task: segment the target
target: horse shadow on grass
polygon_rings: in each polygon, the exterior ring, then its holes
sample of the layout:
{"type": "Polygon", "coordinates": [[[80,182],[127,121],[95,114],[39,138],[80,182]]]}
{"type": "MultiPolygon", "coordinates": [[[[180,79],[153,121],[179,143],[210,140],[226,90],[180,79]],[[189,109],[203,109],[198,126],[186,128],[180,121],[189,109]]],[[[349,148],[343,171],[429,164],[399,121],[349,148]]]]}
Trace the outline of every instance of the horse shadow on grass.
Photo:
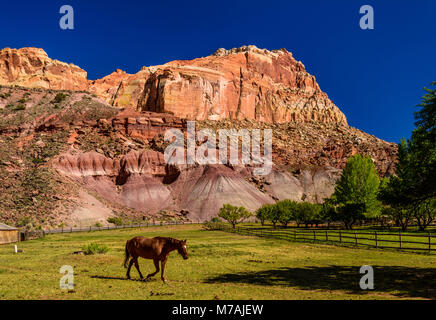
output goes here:
{"type": "Polygon", "coordinates": [[[156,279],[150,278],[138,279],[140,278],[132,278],[128,279],[127,277],[120,277],[110,276],[106,276],[92,275],[94,276],[90,276],[90,278],[97,279],[116,280],[132,281],[143,282],[151,282],[156,281],[156,279]]]}
{"type": "Polygon", "coordinates": [[[351,266],[331,266],[324,267],[288,268],[289,267],[252,272],[227,273],[206,279],[205,283],[234,283],[262,285],[266,286],[273,285],[289,286],[304,290],[340,290],[354,294],[367,294],[368,291],[380,294],[390,294],[400,297],[419,298],[436,299],[436,268],[421,268],[397,266],[373,266],[374,270],[374,290],[361,290],[359,284],[361,278],[364,274],[359,273],[361,267],[351,266]]]}

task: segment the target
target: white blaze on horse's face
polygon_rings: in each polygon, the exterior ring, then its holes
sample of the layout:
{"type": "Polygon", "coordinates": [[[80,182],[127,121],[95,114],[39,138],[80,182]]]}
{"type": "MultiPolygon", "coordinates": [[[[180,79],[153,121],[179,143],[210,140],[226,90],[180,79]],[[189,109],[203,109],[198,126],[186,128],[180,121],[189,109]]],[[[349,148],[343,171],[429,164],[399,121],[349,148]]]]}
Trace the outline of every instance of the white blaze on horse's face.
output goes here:
{"type": "Polygon", "coordinates": [[[182,242],[182,245],[180,249],[179,248],[179,252],[185,260],[188,259],[188,255],[186,243],[186,240],[182,242]]]}

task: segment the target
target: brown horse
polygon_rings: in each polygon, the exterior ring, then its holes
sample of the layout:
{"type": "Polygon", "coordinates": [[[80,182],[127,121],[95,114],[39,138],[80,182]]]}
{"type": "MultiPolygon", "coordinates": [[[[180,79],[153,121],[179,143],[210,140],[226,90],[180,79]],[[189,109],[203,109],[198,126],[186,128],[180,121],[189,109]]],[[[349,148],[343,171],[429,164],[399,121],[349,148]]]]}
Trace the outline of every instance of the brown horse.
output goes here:
{"type": "Polygon", "coordinates": [[[127,270],[126,278],[130,279],[130,270],[134,262],[134,264],[142,280],[143,276],[139,268],[138,257],[141,257],[147,259],[153,259],[156,271],[147,275],[147,279],[155,275],[159,272],[159,260],[161,263],[161,278],[163,282],[166,282],[164,275],[165,264],[171,251],[177,250],[180,255],[185,259],[188,259],[188,253],[186,244],[187,240],[181,240],[165,237],[146,238],[144,237],[136,237],[126,241],[124,266],[127,270]],[[127,268],[127,264],[130,257],[132,258],[127,268]]]}

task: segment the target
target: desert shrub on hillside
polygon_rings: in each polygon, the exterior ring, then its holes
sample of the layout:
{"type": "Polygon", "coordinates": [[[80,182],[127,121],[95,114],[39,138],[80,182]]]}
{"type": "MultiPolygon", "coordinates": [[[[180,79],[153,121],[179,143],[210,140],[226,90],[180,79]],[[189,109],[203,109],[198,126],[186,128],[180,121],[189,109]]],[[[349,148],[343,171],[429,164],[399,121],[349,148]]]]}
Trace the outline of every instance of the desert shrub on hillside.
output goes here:
{"type": "Polygon", "coordinates": [[[62,102],[66,99],[67,95],[61,92],[62,93],[58,93],[53,100],[52,103],[57,104],[62,102]]]}
{"type": "Polygon", "coordinates": [[[24,110],[27,108],[22,104],[20,104],[16,106],[11,110],[15,111],[19,111],[24,110]]]}

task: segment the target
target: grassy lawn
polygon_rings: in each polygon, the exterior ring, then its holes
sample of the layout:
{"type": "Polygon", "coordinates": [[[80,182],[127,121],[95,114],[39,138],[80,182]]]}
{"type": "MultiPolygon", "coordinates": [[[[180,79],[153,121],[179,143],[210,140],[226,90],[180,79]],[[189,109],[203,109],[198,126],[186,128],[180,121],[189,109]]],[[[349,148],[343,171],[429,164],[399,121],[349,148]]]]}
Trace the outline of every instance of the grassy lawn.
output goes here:
{"type": "MultiPolygon", "coordinates": [[[[46,238],[19,243],[23,253],[13,254],[13,245],[0,245],[0,299],[220,299],[398,299],[403,298],[436,299],[436,257],[430,255],[371,249],[341,247],[321,244],[300,243],[246,236],[218,231],[205,231],[198,225],[170,226],[51,235],[46,238]],[[182,239],[187,238],[190,260],[183,260],[175,251],[171,254],[165,271],[170,284],[163,284],[158,276],[149,281],[140,281],[136,269],[132,268],[132,280],[125,280],[125,270],[122,266],[125,241],[137,235],[152,237],[160,235],[182,239]],[[62,265],[74,266],[75,290],[70,292],[59,288],[60,275],[59,270],[62,265]],[[361,265],[370,265],[374,267],[375,289],[370,291],[362,291],[359,287],[361,265]],[[73,255],[74,251],[81,250],[82,246],[95,241],[109,247],[109,252],[101,255],[73,255]]],[[[144,275],[154,270],[152,260],[139,259],[139,264],[144,275]]]]}

